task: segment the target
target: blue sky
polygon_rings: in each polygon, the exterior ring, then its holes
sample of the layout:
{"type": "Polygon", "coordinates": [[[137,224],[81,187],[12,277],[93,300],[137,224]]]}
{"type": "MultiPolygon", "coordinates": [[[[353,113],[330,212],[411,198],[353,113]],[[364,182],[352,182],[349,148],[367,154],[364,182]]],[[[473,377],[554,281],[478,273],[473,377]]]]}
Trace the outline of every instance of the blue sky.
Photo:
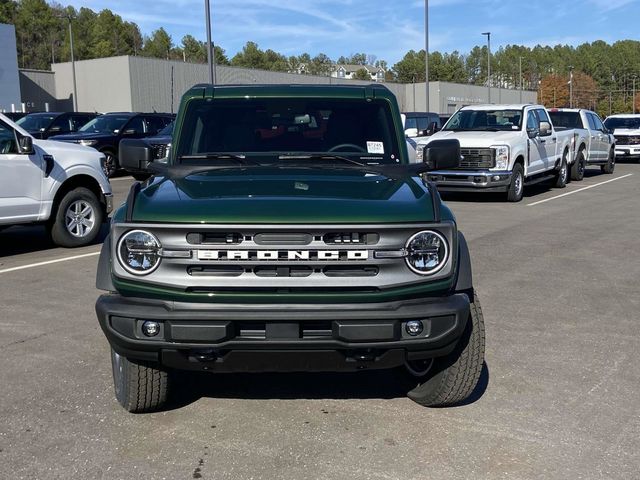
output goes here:
{"type": "MultiPolygon", "coordinates": [[[[262,49],[270,48],[287,55],[324,52],[335,60],[341,55],[363,52],[387,60],[391,66],[410,49],[418,50],[424,47],[424,0],[211,0],[214,42],[224,48],[230,58],[249,40],[257,42],[262,49]]],[[[640,0],[546,0],[430,0],[430,50],[467,52],[475,45],[485,42],[482,32],[492,31],[492,48],[509,44],[537,45],[576,44],[598,40],[610,42],[622,39],[640,39],[640,0]]],[[[171,34],[177,44],[186,33],[204,41],[204,0],[70,0],[75,7],[85,6],[97,10],[109,8],[127,20],[137,22],[145,35],[162,26],[171,34]]]]}

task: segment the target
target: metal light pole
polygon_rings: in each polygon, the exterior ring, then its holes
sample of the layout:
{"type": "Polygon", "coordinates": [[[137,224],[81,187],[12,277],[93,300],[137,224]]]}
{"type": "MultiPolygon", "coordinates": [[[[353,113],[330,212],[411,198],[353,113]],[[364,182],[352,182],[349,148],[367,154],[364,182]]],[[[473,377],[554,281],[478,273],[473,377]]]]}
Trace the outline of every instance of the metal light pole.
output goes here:
{"type": "Polygon", "coordinates": [[[74,47],[73,42],[72,19],[70,15],[59,15],[58,18],[66,18],[68,21],[69,32],[70,42],[70,53],[72,69],[73,95],[73,110],[74,112],[78,110],[77,95],[76,72],[75,68],[74,47]]]}
{"type": "Polygon", "coordinates": [[[570,79],[569,83],[570,87],[570,108],[573,108],[573,66],[571,66],[569,67],[570,71],[570,79]]]}
{"type": "Polygon", "coordinates": [[[426,112],[430,111],[430,96],[429,73],[429,32],[428,9],[428,0],[425,0],[425,53],[426,67],[425,72],[426,94],[426,112]]]}
{"type": "Polygon", "coordinates": [[[635,90],[636,78],[637,78],[634,74],[633,79],[633,91],[632,89],[633,94],[632,98],[633,106],[633,114],[636,114],[636,88],[635,90]]]}
{"type": "Polygon", "coordinates": [[[481,34],[487,36],[487,75],[488,97],[488,103],[491,104],[491,65],[490,67],[491,53],[490,40],[491,32],[485,32],[481,34]]]}
{"type": "Polygon", "coordinates": [[[523,99],[523,85],[522,66],[522,57],[519,57],[519,69],[520,89],[520,103],[522,103],[523,99]]]}
{"type": "Polygon", "coordinates": [[[214,58],[214,54],[213,47],[211,39],[211,25],[210,4],[210,0],[205,0],[206,19],[207,41],[207,55],[208,63],[209,79],[209,83],[215,84],[215,80],[214,58]]]}

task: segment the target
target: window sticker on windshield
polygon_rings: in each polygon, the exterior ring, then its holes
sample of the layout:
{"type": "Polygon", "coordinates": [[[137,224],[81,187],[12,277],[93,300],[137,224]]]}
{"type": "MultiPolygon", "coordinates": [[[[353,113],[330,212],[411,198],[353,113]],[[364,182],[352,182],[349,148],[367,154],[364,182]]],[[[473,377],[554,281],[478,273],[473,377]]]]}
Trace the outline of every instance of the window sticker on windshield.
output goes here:
{"type": "Polygon", "coordinates": [[[373,141],[367,141],[367,151],[368,153],[377,154],[384,154],[384,146],[383,142],[373,141]]]}

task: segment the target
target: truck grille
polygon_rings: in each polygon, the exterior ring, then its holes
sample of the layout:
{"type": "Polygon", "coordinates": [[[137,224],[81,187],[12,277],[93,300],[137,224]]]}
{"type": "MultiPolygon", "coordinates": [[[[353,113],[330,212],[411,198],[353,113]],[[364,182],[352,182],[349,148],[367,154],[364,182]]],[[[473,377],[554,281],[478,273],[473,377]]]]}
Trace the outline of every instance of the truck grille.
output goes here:
{"type": "Polygon", "coordinates": [[[151,147],[152,152],[154,160],[155,159],[162,159],[166,157],[167,155],[167,144],[152,144],[151,147]]]}
{"type": "Polygon", "coordinates": [[[640,145],[640,136],[622,135],[615,135],[616,144],[619,145],[640,145]]]}
{"type": "Polygon", "coordinates": [[[460,163],[459,169],[486,169],[495,167],[495,150],[488,148],[479,149],[469,148],[461,148],[461,154],[464,158],[460,163]]]}
{"type": "MultiPolygon", "coordinates": [[[[455,234],[455,226],[448,221],[435,226],[431,224],[339,226],[291,226],[287,227],[246,225],[227,226],[215,225],[115,224],[112,232],[113,238],[120,238],[124,232],[137,228],[154,232],[162,245],[163,257],[156,271],[144,277],[135,277],[123,269],[117,260],[113,262],[115,276],[139,282],[181,289],[186,292],[209,294],[214,302],[216,293],[256,293],[349,292],[371,292],[427,280],[411,271],[406,265],[404,248],[408,239],[420,230],[436,228],[451,241],[455,234]]],[[[449,276],[454,260],[450,258],[448,266],[427,279],[431,281],[449,276]]],[[[115,241],[111,255],[117,258],[115,241]]]]}

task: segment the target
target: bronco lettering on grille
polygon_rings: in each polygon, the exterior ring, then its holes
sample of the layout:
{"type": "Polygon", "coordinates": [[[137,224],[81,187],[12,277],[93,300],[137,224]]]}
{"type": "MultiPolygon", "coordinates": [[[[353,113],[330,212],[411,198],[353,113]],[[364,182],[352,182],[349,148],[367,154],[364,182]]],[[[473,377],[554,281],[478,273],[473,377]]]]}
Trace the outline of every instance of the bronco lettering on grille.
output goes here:
{"type": "Polygon", "coordinates": [[[200,260],[242,260],[246,261],[252,259],[262,261],[295,261],[297,260],[310,261],[350,260],[348,261],[367,260],[369,256],[368,250],[320,250],[316,251],[304,250],[197,250],[197,258],[200,260]]]}

